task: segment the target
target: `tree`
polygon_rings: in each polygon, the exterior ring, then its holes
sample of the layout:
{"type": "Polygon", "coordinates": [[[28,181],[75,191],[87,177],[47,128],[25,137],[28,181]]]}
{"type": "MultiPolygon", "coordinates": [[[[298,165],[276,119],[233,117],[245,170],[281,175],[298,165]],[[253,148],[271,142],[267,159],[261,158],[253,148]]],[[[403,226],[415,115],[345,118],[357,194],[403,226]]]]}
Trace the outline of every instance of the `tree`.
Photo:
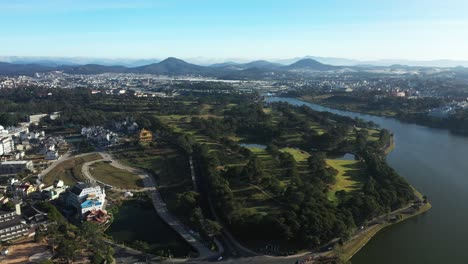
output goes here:
{"type": "Polygon", "coordinates": [[[204,224],[204,228],[207,233],[214,236],[219,235],[222,229],[222,226],[217,222],[209,219],[205,219],[204,224]]]}

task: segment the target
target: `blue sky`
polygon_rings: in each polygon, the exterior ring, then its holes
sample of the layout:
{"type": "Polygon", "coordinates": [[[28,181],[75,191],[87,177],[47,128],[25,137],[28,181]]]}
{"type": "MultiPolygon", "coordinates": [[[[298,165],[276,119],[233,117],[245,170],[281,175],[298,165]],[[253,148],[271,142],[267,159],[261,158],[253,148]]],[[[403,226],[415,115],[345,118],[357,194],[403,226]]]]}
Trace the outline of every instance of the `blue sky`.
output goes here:
{"type": "Polygon", "coordinates": [[[468,1],[458,0],[391,0],[286,0],[282,1],[268,0],[137,0],[130,1],[113,0],[0,0],[0,56],[32,56],[134,58],[164,58],[170,56],[185,58],[201,57],[216,58],[244,58],[249,59],[288,58],[308,55],[352,58],[357,59],[460,59],[468,60],[468,1]]]}

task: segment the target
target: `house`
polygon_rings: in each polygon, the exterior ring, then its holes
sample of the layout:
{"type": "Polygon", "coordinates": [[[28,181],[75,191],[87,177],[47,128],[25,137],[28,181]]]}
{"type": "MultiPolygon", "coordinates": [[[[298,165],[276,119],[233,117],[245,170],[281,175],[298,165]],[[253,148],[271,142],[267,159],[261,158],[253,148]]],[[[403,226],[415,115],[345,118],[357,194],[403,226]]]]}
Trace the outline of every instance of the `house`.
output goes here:
{"type": "Polygon", "coordinates": [[[75,185],[69,188],[68,188],[65,201],[67,205],[76,208],[79,216],[83,217],[88,211],[97,210],[103,210],[105,206],[105,199],[106,195],[104,189],[97,185],[93,185],[86,183],[80,182],[75,185]]]}
{"type": "Polygon", "coordinates": [[[108,222],[110,218],[110,215],[104,210],[92,210],[87,212],[85,217],[87,222],[91,221],[96,222],[101,224],[104,223],[108,222]]]}
{"type": "Polygon", "coordinates": [[[143,128],[139,133],[138,136],[139,142],[151,142],[153,140],[153,136],[152,132],[148,130],[143,128]]]}
{"type": "Polygon", "coordinates": [[[27,171],[25,170],[33,171],[34,167],[33,166],[33,162],[31,161],[25,161],[22,160],[18,161],[5,161],[0,163],[0,176],[3,175],[13,175],[27,171]]]}
{"type": "Polygon", "coordinates": [[[26,183],[19,185],[16,189],[17,198],[18,197],[25,198],[31,194],[32,193],[36,191],[36,187],[28,183],[26,183]]]}
{"type": "Polygon", "coordinates": [[[41,120],[43,118],[49,115],[47,114],[37,114],[35,115],[30,115],[29,117],[29,121],[31,124],[35,123],[33,124],[38,124],[41,120]]]}
{"type": "Polygon", "coordinates": [[[68,187],[69,186],[64,185],[63,181],[61,180],[57,180],[59,181],[55,181],[54,184],[45,188],[43,188],[42,193],[43,198],[47,200],[54,200],[58,198],[59,198],[60,194],[64,193],[68,187]]]}
{"type": "Polygon", "coordinates": [[[59,151],[53,150],[48,150],[45,154],[45,155],[44,159],[47,160],[56,160],[60,158],[60,156],[58,152],[59,151]]]}
{"type": "Polygon", "coordinates": [[[81,133],[81,134],[87,138],[89,142],[95,144],[99,146],[107,146],[115,144],[119,143],[118,142],[118,135],[115,133],[102,127],[98,126],[93,126],[95,127],[83,127],[81,133]]]}
{"type": "Polygon", "coordinates": [[[0,135],[7,135],[8,134],[8,130],[7,130],[2,126],[0,124],[0,135]]]}
{"type": "Polygon", "coordinates": [[[54,112],[49,115],[49,116],[51,120],[57,120],[59,117],[60,119],[61,113],[59,112],[54,112]]]}

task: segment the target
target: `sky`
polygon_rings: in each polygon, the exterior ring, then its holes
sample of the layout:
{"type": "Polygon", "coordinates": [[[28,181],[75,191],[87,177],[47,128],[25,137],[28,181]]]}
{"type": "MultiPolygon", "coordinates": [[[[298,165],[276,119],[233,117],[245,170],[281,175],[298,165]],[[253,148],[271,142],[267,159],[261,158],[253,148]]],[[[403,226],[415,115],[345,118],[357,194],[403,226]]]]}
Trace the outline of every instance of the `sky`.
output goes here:
{"type": "Polygon", "coordinates": [[[182,58],[204,57],[209,58],[240,58],[249,59],[290,58],[310,55],[314,56],[337,57],[365,60],[384,59],[430,60],[441,59],[468,60],[468,1],[462,0],[313,0],[136,0],[129,1],[115,0],[0,0],[0,55],[5,56],[97,57],[102,58],[163,58],[171,56],[182,58]]]}

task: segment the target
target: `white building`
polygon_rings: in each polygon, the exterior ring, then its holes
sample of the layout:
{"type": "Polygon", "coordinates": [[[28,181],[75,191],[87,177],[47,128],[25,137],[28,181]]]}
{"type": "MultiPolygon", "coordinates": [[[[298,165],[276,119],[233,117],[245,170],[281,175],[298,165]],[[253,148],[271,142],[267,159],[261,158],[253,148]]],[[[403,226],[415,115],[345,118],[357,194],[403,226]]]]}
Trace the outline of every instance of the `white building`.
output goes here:
{"type": "Polygon", "coordinates": [[[97,185],[94,186],[83,182],[79,182],[74,186],[69,188],[67,194],[66,203],[76,208],[82,218],[88,211],[97,210],[104,210],[105,200],[106,195],[104,189],[97,185]]]}
{"type": "Polygon", "coordinates": [[[60,158],[60,156],[58,152],[59,151],[53,150],[48,150],[45,154],[45,160],[56,160],[60,158]]]}
{"type": "Polygon", "coordinates": [[[49,115],[47,114],[37,114],[35,115],[30,115],[29,117],[29,121],[31,124],[35,123],[33,124],[38,124],[41,120],[43,118],[49,115]]]}
{"type": "Polygon", "coordinates": [[[11,137],[19,137],[21,133],[29,133],[29,129],[28,126],[22,125],[23,126],[13,127],[9,127],[7,128],[8,132],[8,135],[11,137]]]}
{"type": "Polygon", "coordinates": [[[2,126],[0,124],[0,135],[7,135],[8,134],[8,130],[7,130],[2,126]]]}
{"type": "Polygon", "coordinates": [[[15,149],[14,142],[11,136],[2,136],[4,137],[0,137],[0,155],[6,155],[12,153],[15,149]]]}
{"type": "Polygon", "coordinates": [[[57,199],[60,195],[60,194],[65,192],[68,187],[69,186],[64,185],[64,182],[61,180],[57,180],[59,181],[55,181],[53,185],[47,187],[42,189],[42,191],[43,197],[44,197],[48,200],[52,200],[57,199]]]}

